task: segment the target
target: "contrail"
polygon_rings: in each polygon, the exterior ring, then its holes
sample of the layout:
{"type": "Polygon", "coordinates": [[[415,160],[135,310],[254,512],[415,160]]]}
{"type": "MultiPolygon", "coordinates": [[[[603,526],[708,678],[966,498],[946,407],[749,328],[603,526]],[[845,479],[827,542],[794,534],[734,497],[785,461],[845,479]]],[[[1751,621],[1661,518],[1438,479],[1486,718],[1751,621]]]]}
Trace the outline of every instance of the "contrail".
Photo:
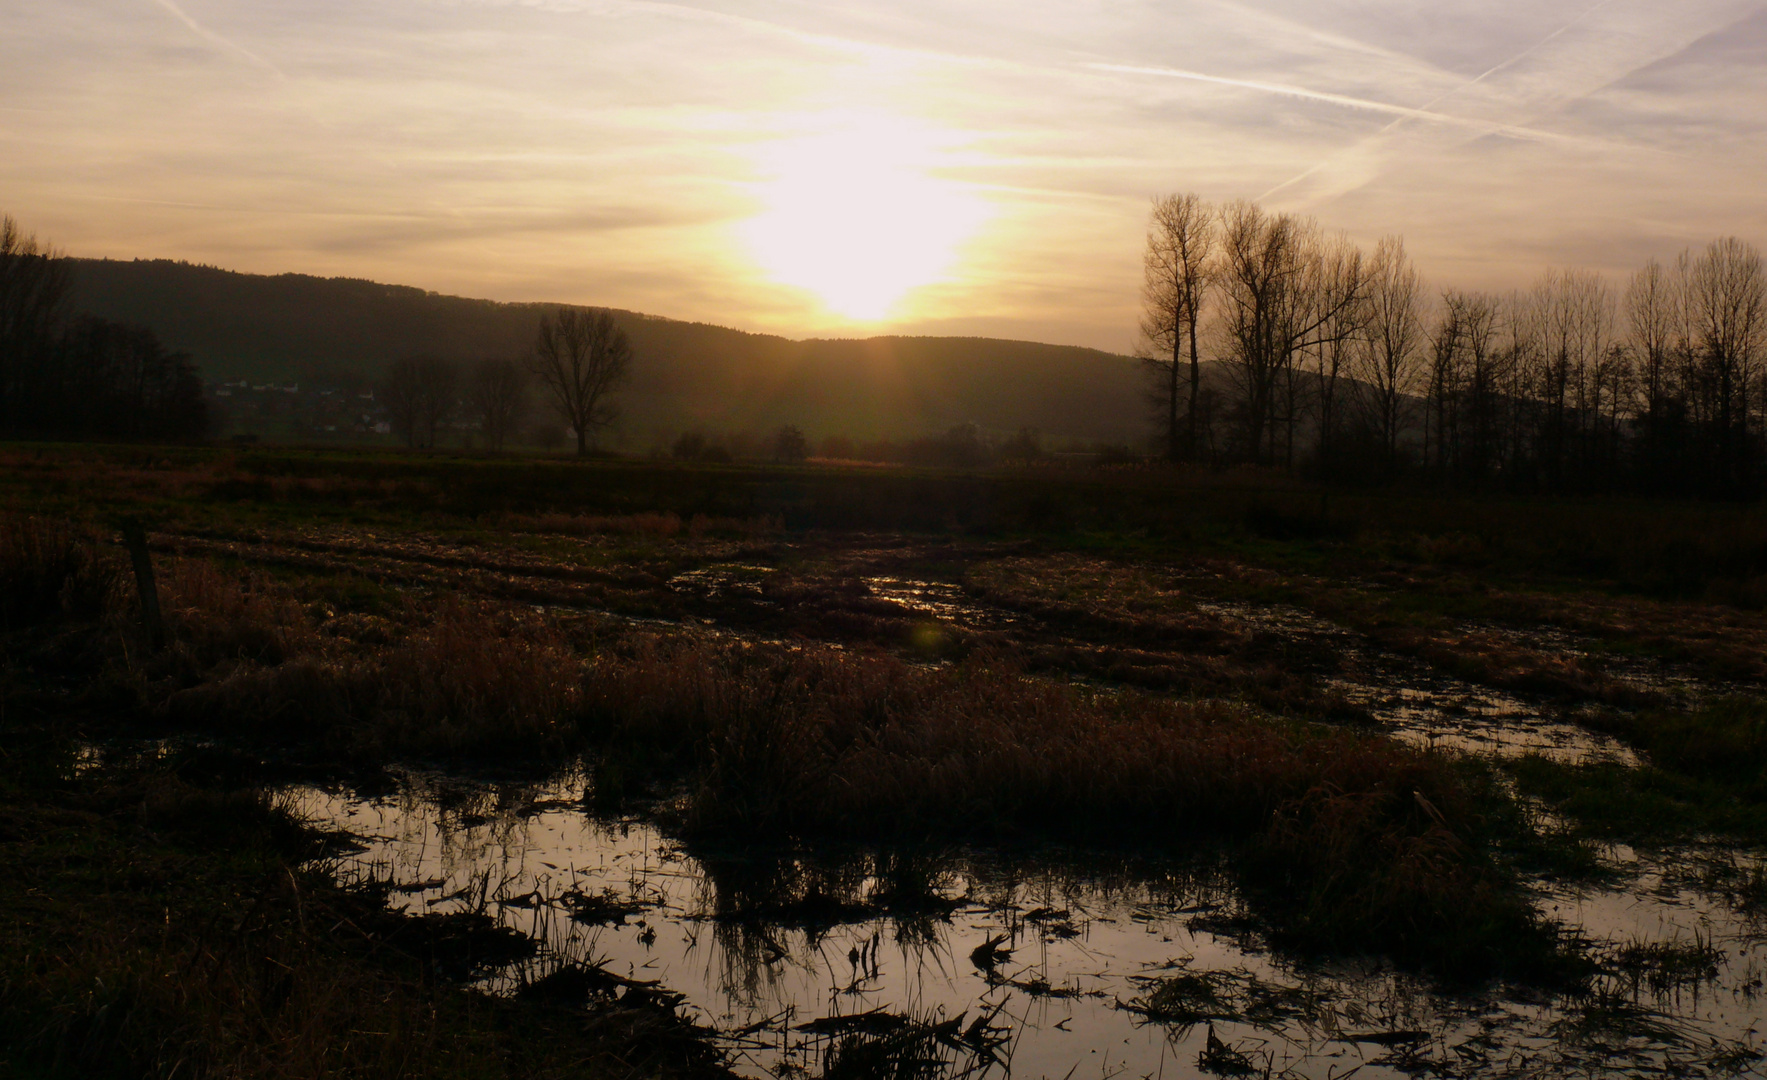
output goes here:
{"type": "MultiPolygon", "coordinates": [[[[1489,68],[1472,79],[1448,89],[1423,105],[1419,111],[1435,116],[1434,108],[1454,95],[1483,82],[1491,76],[1522,61],[1582,22],[1595,12],[1611,4],[1614,0],[1599,0],[1575,17],[1522,51],[1489,68]]],[[[1385,137],[1411,117],[1401,115],[1372,135],[1317,163],[1296,176],[1275,186],[1258,197],[1260,202],[1281,191],[1306,179],[1346,153],[1385,137]]]]}
{"type": "Polygon", "coordinates": [[[1398,117],[1394,124],[1410,119],[1419,120],[1472,129],[1484,134],[1500,133],[1534,141],[1575,142],[1573,137],[1526,127],[1476,119],[1389,103],[1284,84],[1211,75],[1180,69],[1109,64],[1087,64],[1092,69],[1125,73],[1159,76],[1255,90],[1263,92],[1332,104],[1347,108],[1376,112],[1398,117]]]}
{"type": "Polygon", "coordinates": [[[223,50],[234,53],[282,78],[286,78],[285,73],[260,55],[210,30],[197,22],[171,0],[153,0],[162,8],[203,39],[223,50]]]}

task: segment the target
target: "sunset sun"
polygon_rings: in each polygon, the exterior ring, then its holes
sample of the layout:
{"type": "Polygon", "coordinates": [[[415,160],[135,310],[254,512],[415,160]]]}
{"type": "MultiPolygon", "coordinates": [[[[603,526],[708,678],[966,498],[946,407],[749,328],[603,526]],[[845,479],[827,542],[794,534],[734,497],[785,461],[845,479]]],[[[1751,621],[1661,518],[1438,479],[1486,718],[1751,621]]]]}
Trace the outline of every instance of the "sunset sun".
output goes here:
{"type": "Polygon", "coordinates": [[[844,116],[822,131],[774,145],[760,162],[764,180],[757,186],[764,210],[743,224],[743,237],[756,263],[776,282],[812,292],[830,312],[857,321],[875,321],[893,313],[912,290],[939,281],[955,263],[961,246],[988,215],[988,204],[966,185],[941,177],[936,170],[945,162],[950,137],[893,117],[844,116]]]}

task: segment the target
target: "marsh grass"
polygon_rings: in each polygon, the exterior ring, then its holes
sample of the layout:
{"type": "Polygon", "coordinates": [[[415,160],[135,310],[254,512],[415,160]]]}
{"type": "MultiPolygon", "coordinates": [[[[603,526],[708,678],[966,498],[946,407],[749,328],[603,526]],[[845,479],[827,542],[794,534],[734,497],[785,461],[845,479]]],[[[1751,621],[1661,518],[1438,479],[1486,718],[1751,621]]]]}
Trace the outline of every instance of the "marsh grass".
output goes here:
{"type": "Polygon", "coordinates": [[[116,553],[103,547],[97,534],[66,519],[4,513],[0,515],[0,629],[13,629],[38,624],[57,617],[93,618],[120,602],[123,585],[123,563],[116,553]]]}
{"type": "Polygon", "coordinates": [[[1564,959],[1558,944],[1486,852],[1500,794],[1446,760],[1378,738],[1281,725],[1232,706],[1088,692],[1032,677],[989,657],[931,670],[886,657],[826,649],[655,643],[622,657],[599,656],[588,675],[587,717],[609,743],[643,746],[689,770],[692,780],[681,826],[692,836],[898,839],[1055,835],[1126,845],[1192,846],[1205,839],[1238,838],[1240,878],[1284,940],[1306,949],[1370,949],[1458,974],[1514,969],[1541,976],[1564,959]]]}
{"type": "Polygon", "coordinates": [[[558,750],[575,742],[574,724],[582,697],[579,672],[582,664],[570,643],[547,621],[522,610],[449,598],[427,613],[426,621],[384,647],[365,651],[331,648],[272,665],[248,664],[170,696],[161,707],[167,717],[214,730],[317,743],[361,757],[402,753],[528,755],[558,750]]]}
{"type": "Polygon", "coordinates": [[[1561,952],[1490,849],[1507,824],[1502,792],[1445,758],[1369,735],[1273,719],[1243,704],[1086,689],[1033,674],[1010,658],[979,647],[955,662],[933,667],[862,648],[746,643],[687,634],[631,634],[598,643],[570,636],[549,614],[460,596],[411,594],[395,634],[325,633],[334,616],[290,585],[197,560],[171,559],[166,574],[174,644],[162,657],[128,659],[131,691],[160,722],[372,761],[402,755],[552,758],[584,748],[606,749],[602,778],[637,792],[649,781],[685,785],[678,824],[695,839],[908,841],[1055,837],[1126,846],[1235,845],[1239,881],[1282,941],[1307,950],[1368,950],[1449,972],[1546,971],[1561,952]]]}
{"type": "Polygon", "coordinates": [[[1613,948],[1606,965],[1634,988],[1644,987],[1656,994],[1663,994],[1687,986],[1695,986],[1716,980],[1726,956],[1713,945],[1709,935],[1701,936],[1697,931],[1690,937],[1651,941],[1636,938],[1613,948]]]}
{"type": "Polygon", "coordinates": [[[1655,840],[1704,834],[1756,839],[1767,833],[1767,704],[1756,698],[1732,697],[1712,701],[1690,710],[1607,711],[1584,719],[1588,725],[1615,735],[1644,754],[1647,763],[1634,769],[1611,763],[1567,764],[1526,757],[1508,766],[1523,793],[1545,799],[1557,811],[1572,819],[1585,835],[1634,840],[1655,840]]]}

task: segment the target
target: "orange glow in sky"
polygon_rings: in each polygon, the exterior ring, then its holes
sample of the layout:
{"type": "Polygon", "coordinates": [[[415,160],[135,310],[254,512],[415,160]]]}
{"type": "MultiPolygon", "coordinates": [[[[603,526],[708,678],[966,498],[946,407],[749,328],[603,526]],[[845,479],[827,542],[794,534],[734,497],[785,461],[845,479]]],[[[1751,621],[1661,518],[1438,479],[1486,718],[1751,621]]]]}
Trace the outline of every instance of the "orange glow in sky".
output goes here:
{"type": "Polygon", "coordinates": [[[886,114],[848,113],[821,118],[821,132],[783,141],[764,152],[761,167],[767,178],[756,187],[764,210],[741,224],[741,234],[756,263],[773,281],[812,293],[831,313],[859,322],[874,322],[899,313],[914,289],[939,281],[959,257],[959,248],[990,215],[989,204],[970,187],[937,175],[942,143],[952,137],[886,114]]]}

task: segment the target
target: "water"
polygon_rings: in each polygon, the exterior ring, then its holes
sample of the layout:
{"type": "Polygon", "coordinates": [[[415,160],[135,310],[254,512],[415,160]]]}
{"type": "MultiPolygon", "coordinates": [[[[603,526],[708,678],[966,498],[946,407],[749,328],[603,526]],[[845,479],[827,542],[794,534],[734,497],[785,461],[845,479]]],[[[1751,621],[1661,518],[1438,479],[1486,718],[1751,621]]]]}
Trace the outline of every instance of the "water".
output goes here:
{"type": "Polygon", "coordinates": [[[1242,1064],[1258,1075],[1309,1077],[1440,1075],[1635,1075],[1638,1071],[1681,1070],[1690,1075],[1755,1074],[1767,1006],[1758,996],[1767,959],[1757,927],[1697,886],[1687,872],[1617,851],[1637,871],[1624,886],[1576,893],[1541,887],[1542,908],[1600,942],[1614,969],[1594,1000],[1552,1000],[1522,994],[1448,995],[1372,961],[1306,966],[1267,949],[1247,927],[1233,892],[1216,866],[1089,856],[1071,852],[692,851],[641,817],[597,817],[582,805],[583,777],[569,775],[548,786],[498,787],[412,773],[391,797],[305,787],[291,791],[302,811],[356,833],[363,848],[340,863],[340,876],[395,881],[394,902],[422,912],[480,908],[541,941],[541,957],[488,979],[490,991],[509,993],[567,963],[589,963],[622,978],[682,994],[684,1012],[717,1030],[738,1072],[757,1077],[814,1073],[835,1037],[830,1018],[883,1010],[932,1023],[961,1017],[959,1036],[983,1020],[973,1040],[950,1039],[947,1074],[1035,1077],[1189,1076],[1242,1064]],[[1151,1022],[1132,1007],[1174,976],[1212,995],[1200,1023],[1151,1022]],[[1697,970],[1652,966],[1653,948],[1670,957],[1698,952],[1697,970]],[[1211,1034],[1225,1048],[1208,1057],[1211,1034]]]}

